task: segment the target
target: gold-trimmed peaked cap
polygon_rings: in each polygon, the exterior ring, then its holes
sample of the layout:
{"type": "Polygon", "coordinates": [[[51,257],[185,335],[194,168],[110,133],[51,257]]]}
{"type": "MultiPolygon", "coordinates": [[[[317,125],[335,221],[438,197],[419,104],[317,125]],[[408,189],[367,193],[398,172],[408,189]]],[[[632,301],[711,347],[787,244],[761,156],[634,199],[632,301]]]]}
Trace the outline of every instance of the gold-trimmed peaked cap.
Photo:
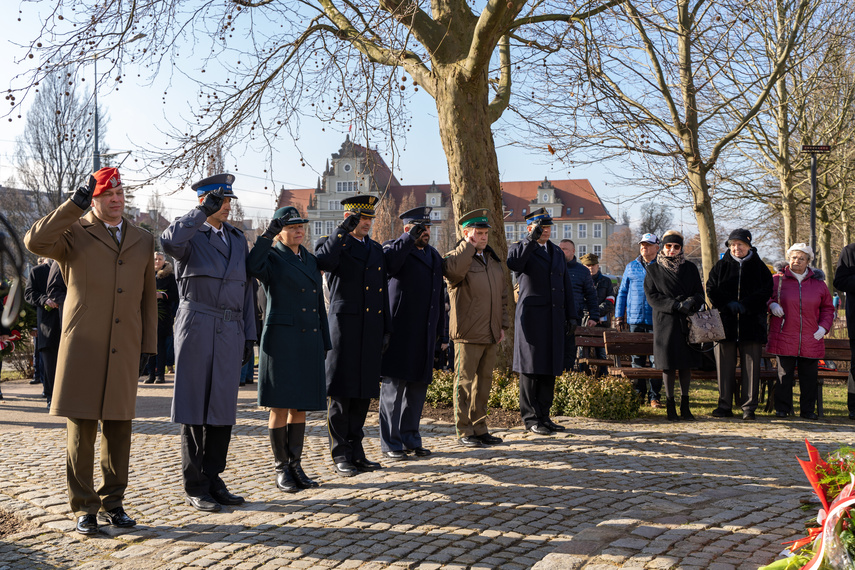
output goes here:
{"type": "Polygon", "coordinates": [[[366,194],[361,194],[341,200],[343,206],[345,211],[371,218],[375,218],[375,206],[379,199],[377,196],[366,194]]]}
{"type": "Polygon", "coordinates": [[[487,209],[477,209],[464,214],[459,221],[459,225],[464,228],[474,227],[475,228],[491,228],[488,220],[489,210],[487,209]]]}
{"type": "Polygon", "coordinates": [[[223,173],[208,177],[197,182],[192,185],[191,189],[196,192],[198,197],[222,187],[224,191],[224,197],[237,199],[237,197],[233,192],[232,185],[235,179],[233,174],[223,173]]]}
{"type": "Polygon", "coordinates": [[[536,222],[540,222],[541,226],[553,226],[553,221],[551,216],[550,216],[545,208],[542,207],[535,210],[528,214],[525,218],[527,225],[530,225],[536,222]]]}

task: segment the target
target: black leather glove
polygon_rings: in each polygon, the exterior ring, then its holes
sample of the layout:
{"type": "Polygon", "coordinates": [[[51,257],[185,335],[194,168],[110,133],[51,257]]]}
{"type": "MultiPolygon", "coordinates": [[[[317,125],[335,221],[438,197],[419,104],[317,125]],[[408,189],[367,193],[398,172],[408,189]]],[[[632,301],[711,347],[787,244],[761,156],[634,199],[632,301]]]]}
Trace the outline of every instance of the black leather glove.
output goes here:
{"type": "Polygon", "coordinates": [[[726,306],[729,311],[734,314],[746,314],[746,309],[744,305],[737,301],[730,301],[726,306]]]}
{"type": "Polygon", "coordinates": [[[268,227],[261,236],[272,240],[275,236],[279,234],[285,225],[285,222],[289,220],[292,216],[292,212],[286,212],[286,214],[278,218],[272,219],[269,224],[268,227]]]}
{"type": "Polygon", "coordinates": [[[574,319],[569,320],[565,322],[565,335],[569,337],[573,335],[579,323],[574,319]]]}
{"type": "Polygon", "coordinates": [[[410,229],[408,233],[414,240],[418,240],[421,236],[426,230],[426,228],[422,223],[418,223],[413,225],[410,229]]]}
{"type": "Polygon", "coordinates": [[[242,361],[242,366],[246,365],[249,362],[254,358],[254,341],[249,341],[245,341],[245,346],[242,361]]]}
{"type": "Polygon", "coordinates": [[[347,234],[353,231],[358,225],[361,219],[361,215],[357,214],[353,214],[344,219],[344,220],[339,227],[347,234]]]}
{"type": "Polygon", "coordinates": [[[97,181],[93,175],[90,175],[86,186],[80,186],[73,194],[70,199],[76,205],[82,209],[85,210],[89,208],[91,204],[95,187],[96,187],[97,181]]]}
{"type": "Polygon", "coordinates": [[[681,313],[686,315],[690,314],[693,310],[694,306],[694,299],[690,298],[677,303],[676,310],[681,313]]]}
{"type": "Polygon", "coordinates": [[[383,337],[382,348],[380,353],[385,354],[389,347],[391,340],[391,333],[385,333],[383,337]]]}
{"type": "Polygon", "coordinates": [[[540,222],[536,222],[533,227],[530,233],[530,237],[531,241],[537,242],[540,237],[542,236],[543,232],[543,228],[540,222]]]}
{"type": "Polygon", "coordinates": [[[202,203],[197,206],[197,209],[201,210],[208,217],[209,217],[216,213],[221,209],[224,198],[224,191],[223,187],[220,187],[215,190],[208,193],[202,203]]]}

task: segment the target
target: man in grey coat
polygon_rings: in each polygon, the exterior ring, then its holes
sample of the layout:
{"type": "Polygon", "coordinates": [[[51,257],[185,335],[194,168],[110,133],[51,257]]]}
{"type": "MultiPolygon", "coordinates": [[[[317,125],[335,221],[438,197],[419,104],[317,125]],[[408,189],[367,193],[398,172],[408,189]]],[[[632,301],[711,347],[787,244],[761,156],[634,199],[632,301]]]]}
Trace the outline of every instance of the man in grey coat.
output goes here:
{"type": "Polygon", "coordinates": [[[182,460],[183,481],[188,504],[199,510],[216,512],[224,505],[240,505],[244,499],[229,492],[220,475],[225,469],[232,427],[236,422],[236,405],[242,364],[252,357],[256,331],[253,291],[246,270],[247,242],[242,232],[227,222],[231,200],[236,198],[232,191],[233,174],[220,174],[202,180],[192,185],[199,199],[199,206],[172,223],[161,236],[164,251],[175,258],[180,302],[175,321],[174,332],[176,372],[171,421],[181,424],[182,460]]]}

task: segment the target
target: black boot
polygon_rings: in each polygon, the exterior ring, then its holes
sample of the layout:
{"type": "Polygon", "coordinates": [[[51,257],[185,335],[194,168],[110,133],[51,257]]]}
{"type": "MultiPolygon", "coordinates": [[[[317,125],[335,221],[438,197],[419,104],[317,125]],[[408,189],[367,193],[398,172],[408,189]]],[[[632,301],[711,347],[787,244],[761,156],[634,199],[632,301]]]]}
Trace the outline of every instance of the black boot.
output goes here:
{"type": "Polygon", "coordinates": [[[290,472],[294,481],[299,488],[304,489],[319,487],[318,483],[308,478],[302,469],[301,464],[301,458],[303,450],[305,431],[305,423],[293,423],[288,425],[288,448],[290,457],[289,466],[290,472]]]}
{"type": "Polygon", "coordinates": [[[676,411],[675,398],[666,398],[666,403],[667,419],[670,421],[678,421],[680,418],[676,411]]]}
{"type": "Polygon", "coordinates": [[[275,461],[276,481],[277,487],[284,492],[293,493],[297,492],[299,488],[293,479],[289,466],[290,457],[287,444],[288,430],[287,426],[269,429],[269,435],[272,449],[275,461]]]}
{"type": "Polygon", "coordinates": [[[681,396],[680,414],[683,420],[695,420],[695,418],[692,414],[690,410],[689,403],[689,397],[686,393],[681,396]]]}

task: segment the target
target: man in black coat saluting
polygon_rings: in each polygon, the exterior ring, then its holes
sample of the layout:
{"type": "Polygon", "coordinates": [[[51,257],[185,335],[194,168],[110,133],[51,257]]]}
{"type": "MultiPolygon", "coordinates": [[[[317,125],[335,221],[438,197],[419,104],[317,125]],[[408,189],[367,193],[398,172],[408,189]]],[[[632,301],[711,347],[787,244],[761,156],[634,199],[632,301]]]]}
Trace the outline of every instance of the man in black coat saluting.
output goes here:
{"type": "Polygon", "coordinates": [[[374,207],[379,198],[372,195],[359,195],[340,201],[345,209],[344,220],[334,233],[319,240],[315,252],[320,270],[327,272],[330,295],[329,322],[332,347],[326,358],[326,375],[328,402],[328,426],[331,442],[331,452],[336,472],[343,476],[354,476],[359,472],[380,469],[381,465],[366,458],[362,443],[364,436],[363,428],[371,399],[379,396],[381,355],[391,339],[392,324],[389,311],[386,269],[382,246],[368,237],[375,214],[374,207]]]}
{"type": "Polygon", "coordinates": [[[430,207],[418,207],[399,215],[404,224],[404,233],[397,239],[384,242],[383,247],[389,278],[388,286],[393,327],[402,333],[392,339],[381,364],[382,380],[380,395],[380,423],[381,449],[388,458],[396,460],[405,460],[409,451],[420,457],[430,455],[430,451],[422,446],[419,425],[428,387],[431,380],[435,349],[438,342],[447,346],[447,333],[445,329],[441,255],[429,243],[431,235],[430,207]]]}
{"type": "Polygon", "coordinates": [[[550,435],[565,428],[553,422],[549,416],[554,394],[555,377],[561,373],[564,367],[565,335],[571,335],[577,323],[577,314],[571,280],[564,253],[549,240],[553,223],[545,208],[540,208],[526,216],[529,235],[509,248],[507,265],[515,274],[519,284],[519,298],[515,317],[514,370],[520,373],[520,410],[526,429],[540,435],[550,435]]]}

